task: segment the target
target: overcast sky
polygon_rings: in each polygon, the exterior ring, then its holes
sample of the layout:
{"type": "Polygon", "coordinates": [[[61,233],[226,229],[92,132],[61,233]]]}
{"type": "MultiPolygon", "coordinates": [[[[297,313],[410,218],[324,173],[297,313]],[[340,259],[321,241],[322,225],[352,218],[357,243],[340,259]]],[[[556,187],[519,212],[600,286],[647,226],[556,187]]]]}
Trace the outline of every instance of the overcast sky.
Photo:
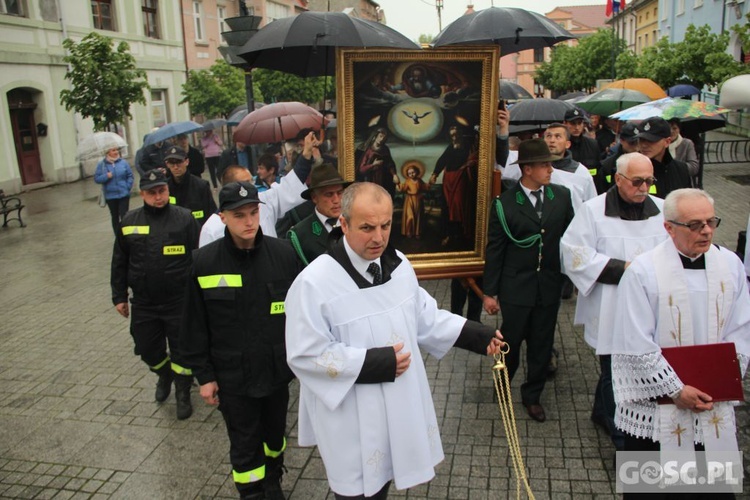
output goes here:
{"type": "MultiPolygon", "coordinates": [[[[387,25],[395,29],[409,38],[416,41],[420,34],[438,35],[439,27],[435,0],[375,0],[386,13],[387,25]]],[[[528,0],[488,0],[444,0],[441,15],[443,28],[465,12],[469,3],[473,3],[475,10],[480,10],[494,5],[498,7],[518,7],[544,14],[553,10],[560,5],[602,5],[603,10],[606,0],[536,0],[532,2],[528,0]]]]}

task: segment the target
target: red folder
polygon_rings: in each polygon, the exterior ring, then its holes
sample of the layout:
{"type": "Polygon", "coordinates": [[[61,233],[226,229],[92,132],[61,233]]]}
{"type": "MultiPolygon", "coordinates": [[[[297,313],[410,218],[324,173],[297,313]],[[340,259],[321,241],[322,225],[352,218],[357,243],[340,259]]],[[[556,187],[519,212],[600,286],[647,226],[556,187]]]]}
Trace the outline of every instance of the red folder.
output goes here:
{"type": "MultiPolygon", "coordinates": [[[[662,348],[662,354],[684,384],[695,387],[711,396],[714,401],[744,401],[744,396],[740,370],[734,342],[662,348]]],[[[661,404],[669,404],[673,401],[668,397],[657,400],[661,404]]]]}

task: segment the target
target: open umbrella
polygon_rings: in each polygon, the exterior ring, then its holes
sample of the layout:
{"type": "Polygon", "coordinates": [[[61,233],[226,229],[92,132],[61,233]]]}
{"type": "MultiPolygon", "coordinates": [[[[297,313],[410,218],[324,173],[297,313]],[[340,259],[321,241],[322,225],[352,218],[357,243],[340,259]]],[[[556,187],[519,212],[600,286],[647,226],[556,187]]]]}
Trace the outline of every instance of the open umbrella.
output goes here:
{"type": "Polygon", "coordinates": [[[584,97],[576,101],[575,105],[592,114],[603,116],[608,116],[619,111],[644,103],[651,101],[649,97],[641,92],[627,89],[615,88],[607,88],[600,91],[584,97]]]}
{"type": "Polygon", "coordinates": [[[570,101],[574,99],[578,99],[579,100],[584,97],[585,97],[589,94],[583,91],[573,91],[575,92],[571,92],[563,94],[557,97],[556,98],[556,99],[564,101],[570,101]]]}
{"type": "Polygon", "coordinates": [[[309,128],[318,131],[328,122],[321,113],[311,107],[299,102],[280,102],[267,105],[247,115],[239,124],[233,134],[234,141],[248,144],[271,143],[294,138],[302,129],[309,128]]]}
{"type": "MultiPolygon", "coordinates": [[[[227,120],[227,125],[234,126],[238,125],[243,119],[247,116],[248,112],[247,104],[243,104],[238,106],[231,112],[229,117],[227,120]]],[[[254,102],[254,109],[256,110],[266,105],[264,103],[254,102]]]]}
{"type": "Polygon", "coordinates": [[[181,134],[186,134],[202,130],[203,126],[193,121],[180,121],[166,124],[155,131],[149,134],[144,142],[144,146],[158,143],[181,134]]]}
{"type": "Polygon", "coordinates": [[[576,37],[553,21],[539,14],[519,8],[493,7],[477,11],[460,17],[444,28],[432,42],[432,46],[437,47],[449,45],[475,45],[488,44],[499,45],[501,49],[501,55],[516,53],[526,49],[550,47],[560,42],[576,37]]]}
{"type": "Polygon", "coordinates": [[[335,75],[335,48],[340,47],[355,47],[359,48],[384,47],[395,49],[421,49],[418,45],[400,33],[383,24],[350,16],[340,12],[311,12],[307,11],[295,16],[275,20],[259,30],[237,53],[246,60],[249,66],[282,71],[304,77],[311,76],[335,75]]]}
{"type": "Polygon", "coordinates": [[[667,95],[670,97],[679,97],[696,95],[700,94],[700,89],[694,86],[687,84],[679,84],[669,88],[667,91],[667,95]]]}
{"type": "Polygon", "coordinates": [[[678,99],[668,97],[629,108],[610,116],[621,121],[635,121],[644,120],[651,117],[661,117],[667,120],[678,117],[681,121],[681,130],[686,133],[694,132],[699,133],[725,126],[725,119],[720,115],[730,111],[729,109],[703,102],[678,99]]]}
{"type": "Polygon", "coordinates": [[[646,78],[632,78],[628,79],[618,80],[604,86],[603,88],[620,88],[634,90],[640,92],[649,96],[652,100],[667,97],[667,95],[662,88],[653,81],[646,78]]]}
{"type": "Polygon", "coordinates": [[[207,121],[203,123],[203,130],[205,131],[209,130],[213,130],[217,128],[221,128],[223,126],[227,124],[227,120],[219,118],[213,119],[207,121]]]}
{"type": "Polygon", "coordinates": [[[734,109],[738,109],[750,107],[750,74],[746,74],[733,77],[724,82],[720,89],[719,96],[719,102],[721,106],[734,109]]]}
{"type": "Polygon", "coordinates": [[[563,121],[566,111],[570,109],[575,109],[574,105],[563,101],[544,98],[536,98],[538,99],[523,100],[516,103],[509,109],[510,115],[510,123],[513,125],[544,125],[563,121]]]}
{"type": "Polygon", "coordinates": [[[110,149],[127,147],[126,141],[118,134],[111,132],[96,132],[80,141],[77,147],[77,157],[80,162],[103,157],[110,149]]]}
{"type": "Polygon", "coordinates": [[[499,94],[500,98],[511,101],[515,101],[525,99],[532,99],[535,97],[523,87],[517,83],[501,79],[499,85],[499,94]]]}

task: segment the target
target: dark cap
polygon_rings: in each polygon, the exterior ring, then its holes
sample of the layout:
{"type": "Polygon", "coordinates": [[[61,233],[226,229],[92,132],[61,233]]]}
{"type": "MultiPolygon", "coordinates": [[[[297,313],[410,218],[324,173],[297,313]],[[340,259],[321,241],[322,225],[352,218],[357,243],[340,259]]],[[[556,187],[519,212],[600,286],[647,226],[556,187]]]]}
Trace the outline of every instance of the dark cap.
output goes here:
{"type": "Polygon", "coordinates": [[[584,120],[586,119],[585,115],[582,111],[577,108],[572,108],[574,109],[569,109],[565,112],[564,119],[565,122],[572,122],[578,120],[584,120]]]}
{"type": "Polygon", "coordinates": [[[329,163],[325,163],[318,166],[313,169],[310,178],[310,184],[309,188],[302,192],[300,196],[305,199],[310,200],[313,191],[318,188],[335,185],[341,185],[345,188],[352,183],[344,180],[333,165],[329,163]]]}
{"type": "Polygon", "coordinates": [[[310,128],[304,128],[299,131],[295,137],[295,141],[298,142],[304,141],[305,137],[311,132],[314,132],[314,129],[310,128]]]}
{"type": "Polygon", "coordinates": [[[233,210],[247,204],[256,203],[262,203],[259,198],[257,188],[250,182],[232,182],[223,186],[219,193],[219,211],[233,210]]]}
{"type": "Polygon", "coordinates": [[[636,128],[635,124],[630,122],[626,122],[622,127],[619,134],[621,140],[628,141],[626,142],[633,143],[638,140],[637,135],[636,128]]]}
{"type": "Polygon", "coordinates": [[[513,163],[521,165],[529,163],[550,162],[558,160],[563,157],[551,154],[548,146],[543,139],[531,139],[521,142],[518,148],[518,157],[517,161],[513,163]]]}
{"type": "Polygon", "coordinates": [[[167,150],[163,158],[165,162],[171,160],[184,161],[187,156],[187,154],[181,147],[177,146],[170,146],[167,150]]]}
{"type": "Polygon", "coordinates": [[[657,142],[663,139],[669,138],[671,135],[671,128],[667,121],[660,117],[652,117],[642,121],[639,125],[636,126],[636,134],[638,139],[642,139],[651,142],[657,142]]]}
{"type": "Polygon", "coordinates": [[[140,190],[148,190],[161,185],[167,185],[167,179],[164,173],[159,169],[152,169],[145,173],[145,175],[141,177],[139,184],[140,190]]]}

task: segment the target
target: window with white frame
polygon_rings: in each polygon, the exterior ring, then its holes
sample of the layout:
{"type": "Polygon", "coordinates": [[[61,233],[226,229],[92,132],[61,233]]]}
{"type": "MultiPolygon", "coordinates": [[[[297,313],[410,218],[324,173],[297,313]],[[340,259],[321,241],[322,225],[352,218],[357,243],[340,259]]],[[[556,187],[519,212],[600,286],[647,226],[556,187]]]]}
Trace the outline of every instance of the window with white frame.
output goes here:
{"type": "Polygon", "coordinates": [[[660,4],[659,9],[662,13],[662,20],[665,21],[669,18],[670,13],[671,1],[669,0],[661,0],[660,4]]]}
{"type": "Polygon", "coordinates": [[[193,1],[193,16],[195,39],[197,41],[205,41],[204,23],[203,10],[203,6],[201,1],[193,1]]]}
{"type": "Polygon", "coordinates": [[[160,127],[170,122],[169,121],[167,102],[167,90],[163,89],[151,89],[151,103],[152,127],[160,127]]]}
{"type": "Polygon", "coordinates": [[[680,15],[684,14],[685,10],[685,0],[677,0],[676,13],[676,15],[680,15]]]}
{"type": "Polygon", "coordinates": [[[694,0],[694,9],[696,9],[703,6],[703,0],[694,0]]]}
{"type": "MultiPolygon", "coordinates": [[[[225,22],[226,12],[226,7],[222,6],[217,6],[217,18],[219,30],[220,34],[224,32],[229,31],[227,26],[225,22]]],[[[222,44],[226,44],[225,43],[222,38],[222,44]]]]}
{"type": "Polygon", "coordinates": [[[5,14],[19,16],[25,16],[24,6],[22,0],[0,0],[0,14],[5,14]]]}
{"type": "Polygon", "coordinates": [[[273,20],[285,18],[290,16],[290,8],[286,5],[282,4],[269,0],[266,6],[267,22],[272,22],[273,20]]]}

